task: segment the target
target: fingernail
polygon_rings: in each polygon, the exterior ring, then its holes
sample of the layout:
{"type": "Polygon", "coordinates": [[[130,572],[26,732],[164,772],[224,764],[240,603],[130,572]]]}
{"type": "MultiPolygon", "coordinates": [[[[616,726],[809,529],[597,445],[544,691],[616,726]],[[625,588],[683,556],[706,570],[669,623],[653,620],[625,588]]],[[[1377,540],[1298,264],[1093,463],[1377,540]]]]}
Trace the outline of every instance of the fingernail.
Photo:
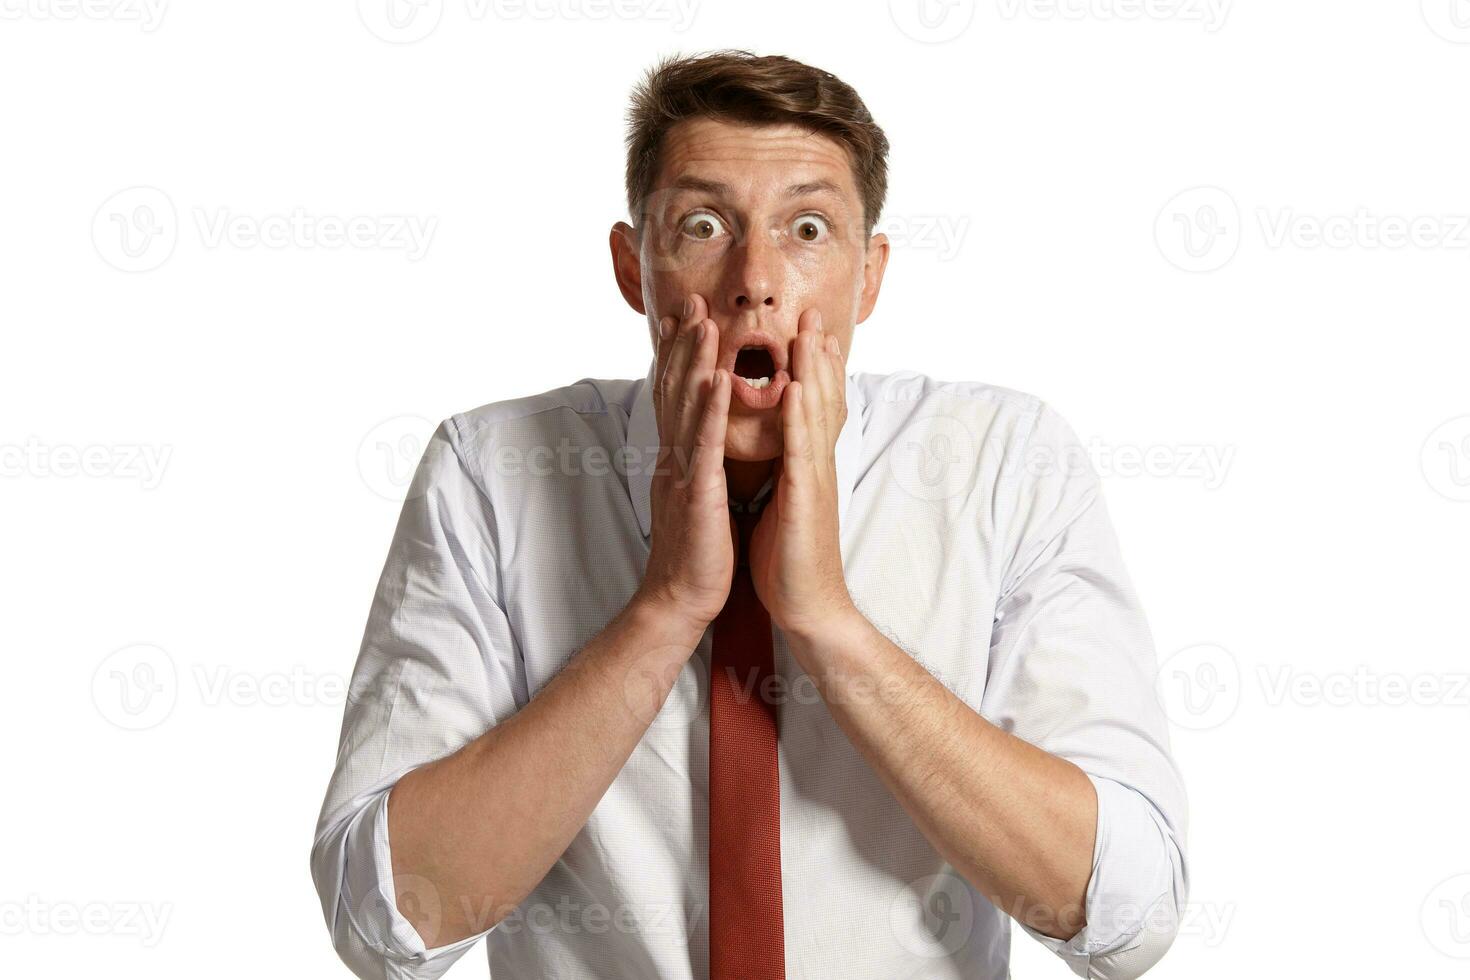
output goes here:
{"type": "Polygon", "coordinates": [[[696,336],[696,344],[701,343],[704,337],[706,330],[705,324],[702,320],[697,327],[696,336]]]}
{"type": "Polygon", "coordinates": [[[822,317],[820,311],[815,311],[814,316],[816,329],[820,330],[823,329],[822,317]]]}
{"type": "Polygon", "coordinates": [[[658,330],[659,336],[661,340],[667,340],[670,334],[671,328],[671,318],[664,317],[659,320],[658,330]]]}
{"type": "Polygon", "coordinates": [[[694,305],[692,297],[686,297],[683,310],[683,315],[686,319],[691,316],[694,310],[694,305]]]}

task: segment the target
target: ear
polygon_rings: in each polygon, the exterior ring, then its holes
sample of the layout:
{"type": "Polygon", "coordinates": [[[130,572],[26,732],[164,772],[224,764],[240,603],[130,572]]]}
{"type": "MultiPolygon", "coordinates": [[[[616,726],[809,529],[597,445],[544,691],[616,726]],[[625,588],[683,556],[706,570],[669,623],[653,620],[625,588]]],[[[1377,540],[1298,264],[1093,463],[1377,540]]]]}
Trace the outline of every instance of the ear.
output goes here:
{"type": "Polygon", "coordinates": [[[867,319],[876,305],[890,253],[890,244],[886,234],[878,233],[870,238],[864,262],[863,275],[863,285],[859,301],[856,323],[861,323],[867,319]]]}
{"type": "Polygon", "coordinates": [[[640,315],[646,312],[642,293],[639,239],[638,232],[626,222],[618,221],[611,229],[609,241],[615,278],[619,289],[628,305],[640,315]]]}

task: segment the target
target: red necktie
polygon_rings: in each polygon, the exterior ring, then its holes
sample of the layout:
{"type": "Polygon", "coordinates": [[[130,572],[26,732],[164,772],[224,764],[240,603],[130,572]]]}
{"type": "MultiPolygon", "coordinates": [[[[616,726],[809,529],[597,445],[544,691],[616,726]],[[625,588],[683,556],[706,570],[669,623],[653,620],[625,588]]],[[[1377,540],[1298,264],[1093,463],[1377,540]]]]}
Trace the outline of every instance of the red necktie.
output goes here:
{"type": "Polygon", "coordinates": [[[785,980],[780,839],[780,799],[777,753],[778,726],[775,705],[763,696],[767,678],[774,673],[770,618],[753,589],[746,560],[749,536],[759,516],[732,508],[741,537],[729,599],[713,624],[709,758],[709,864],[710,980],[785,980]]]}

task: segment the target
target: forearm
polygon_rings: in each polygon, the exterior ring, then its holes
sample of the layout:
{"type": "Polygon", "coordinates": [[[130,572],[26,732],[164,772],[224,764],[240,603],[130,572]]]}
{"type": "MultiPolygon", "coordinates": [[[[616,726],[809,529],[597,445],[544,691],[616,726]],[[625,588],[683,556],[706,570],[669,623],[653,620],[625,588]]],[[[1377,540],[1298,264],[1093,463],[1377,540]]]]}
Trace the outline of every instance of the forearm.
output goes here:
{"type": "MultiPolygon", "coordinates": [[[[389,797],[388,818],[393,875],[419,875],[437,888],[442,908],[435,936],[422,935],[428,946],[444,945],[485,930],[512,911],[537,884],[583,826],[651,723],[702,631],[650,601],[637,596],[520,711],[453,754],[405,774],[389,797]]],[[[429,923],[414,920],[418,907],[399,907],[399,911],[423,934],[429,923]]]]}
{"type": "Polygon", "coordinates": [[[1096,827],[1097,801],[1090,781],[1079,768],[992,725],[854,611],[808,637],[790,636],[792,652],[820,689],[835,720],[937,850],[969,882],[1003,910],[1043,933],[1066,940],[1082,928],[1096,827]]]}

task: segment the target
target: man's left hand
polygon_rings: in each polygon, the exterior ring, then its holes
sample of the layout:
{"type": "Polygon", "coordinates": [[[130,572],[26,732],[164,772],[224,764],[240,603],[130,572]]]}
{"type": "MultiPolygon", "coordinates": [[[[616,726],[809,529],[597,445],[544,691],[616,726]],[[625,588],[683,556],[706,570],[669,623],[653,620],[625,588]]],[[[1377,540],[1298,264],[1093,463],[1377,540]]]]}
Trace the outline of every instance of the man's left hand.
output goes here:
{"type": "Polygon", "coordinates": [[[801,315],[792,353],[793,379],[783,391],[780,409],[784,448],[775,465],[776,487],[752,535],[749,560],[754,588],[774,623],[794,637],[815,638],[829,625],[856,612],[844,578],[840,547],[835,444],[846,418],[844,362],[837,338],[823,332],[819,311],[809,309],[801,315]]]}

